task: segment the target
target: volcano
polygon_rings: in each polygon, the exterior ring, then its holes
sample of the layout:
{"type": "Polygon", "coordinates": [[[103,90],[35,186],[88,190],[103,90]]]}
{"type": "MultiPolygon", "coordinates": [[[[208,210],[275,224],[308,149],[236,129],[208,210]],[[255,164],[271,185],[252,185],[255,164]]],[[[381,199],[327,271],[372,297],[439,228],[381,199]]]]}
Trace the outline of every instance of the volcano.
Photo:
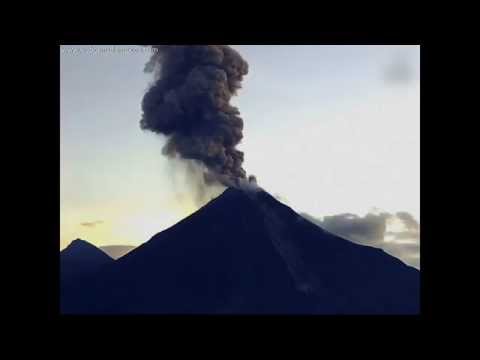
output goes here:
{"type": "Polygon", "coordinates": [[[94,272],[104,265],[113,262],[113,259],[104,252],[98,248],[84,240],[76,239],[60,253],[60,265],[61,283],[69,283],[94,272]]]}
{"type": "Polygon", "coordinates": [[[104,265],[96,271],[64,286],[62,290],[61,309],[62,314],[419,314],[419,292],[420,274],[418,270],[407,265],[379,249],[356,244],[328,232],[307,220],[263,190],[254,191],[229,188],[219,196],[191,215],[170,228],[155,235],[148,241],[117,260],[104,265]]]}

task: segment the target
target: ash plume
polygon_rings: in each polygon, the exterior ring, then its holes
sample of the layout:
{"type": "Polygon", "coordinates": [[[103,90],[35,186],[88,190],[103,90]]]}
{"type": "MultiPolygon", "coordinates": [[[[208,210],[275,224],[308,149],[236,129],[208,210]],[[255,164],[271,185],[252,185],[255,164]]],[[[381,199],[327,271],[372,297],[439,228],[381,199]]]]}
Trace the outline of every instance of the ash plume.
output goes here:
{"type": "Polygon", "coordinates": [[[154,51],[144,71],[154,73],[154,82],[147,91],[142,102],[143,115],[140,124],[142,129],[167,136],[167,142],[163,149],[163,153],[172,158],[179,157],[186,160],[192,160],[203,169],[203,180],[205,184],[221,183],[226,186],[237,186],[247,181],[245,171],[242,166],[244,158],[244,153],[235,148],[243,138],[243,122],[238,109],[230,104],[230,100],[241,86],[242,79],[248,72],[248,64],[235,50],[226,45],[151,45],[154,51]]]}

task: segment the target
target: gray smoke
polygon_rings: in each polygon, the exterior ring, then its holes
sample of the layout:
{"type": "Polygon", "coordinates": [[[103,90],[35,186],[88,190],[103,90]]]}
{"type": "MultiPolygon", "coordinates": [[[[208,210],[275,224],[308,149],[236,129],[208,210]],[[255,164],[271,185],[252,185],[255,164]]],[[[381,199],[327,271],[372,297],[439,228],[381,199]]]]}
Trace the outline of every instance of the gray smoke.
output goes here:
{"type": "Polygon", "coordinates": [[[235,148],[243,138],[243,121],[237,108],[230,105],[230,100],[240,87],[242,79],[248,72],[248,64],[235,50],[226,45],[151,45],[154,51],[144,71],[154,73],[154,82],[143,97],[141,128],[167,136],[167,142],[163,149],[165,155],[194,161],[203,168],[203,179],[205,184],[220,183],[226,186],[237,186],[246,181],[246,173],[242,166],[244,159],[244,153],[235,148]]]}

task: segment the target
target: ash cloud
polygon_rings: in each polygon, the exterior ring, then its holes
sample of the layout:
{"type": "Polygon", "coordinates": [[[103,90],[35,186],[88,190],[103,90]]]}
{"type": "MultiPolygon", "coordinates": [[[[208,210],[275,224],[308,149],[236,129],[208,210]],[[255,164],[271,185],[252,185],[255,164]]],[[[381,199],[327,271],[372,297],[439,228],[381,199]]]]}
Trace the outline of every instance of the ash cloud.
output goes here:
{"type": "Polygon", "coordinates": [[[244,154],[236,148],[243,136],[243,122],[238,109],[230,104],[230,100],[241,86],[242,79],[248,72],[248,65],[238,52],[226,45],[151,45],[154,51],[144,71],[154,73],[154,81],[144,96],[142,103],[143,114],[140,123],[141,128],[167,137],[167,142],[163,149],[163,154],[172,158],[179,157],[186,160],[193,160],[202,170],[204,184],[220,183],[226,186],[238,186],[239,182],[246,179],[246,173],[243,168],[244,154]]]}

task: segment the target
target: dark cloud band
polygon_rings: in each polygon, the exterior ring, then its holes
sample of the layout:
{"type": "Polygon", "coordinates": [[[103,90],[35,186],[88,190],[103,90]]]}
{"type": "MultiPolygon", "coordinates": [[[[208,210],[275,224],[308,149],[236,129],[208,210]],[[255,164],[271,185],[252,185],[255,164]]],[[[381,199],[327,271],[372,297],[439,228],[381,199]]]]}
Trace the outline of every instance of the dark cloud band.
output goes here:
{"type": "Polygon", "coordinates": [[[98,221],[88,222],[84,222],[80,223],[81,226],[88,227],[94,227],[96,226],[104,223],[104,221],[100,220],[96,220],[98,221]]]}

